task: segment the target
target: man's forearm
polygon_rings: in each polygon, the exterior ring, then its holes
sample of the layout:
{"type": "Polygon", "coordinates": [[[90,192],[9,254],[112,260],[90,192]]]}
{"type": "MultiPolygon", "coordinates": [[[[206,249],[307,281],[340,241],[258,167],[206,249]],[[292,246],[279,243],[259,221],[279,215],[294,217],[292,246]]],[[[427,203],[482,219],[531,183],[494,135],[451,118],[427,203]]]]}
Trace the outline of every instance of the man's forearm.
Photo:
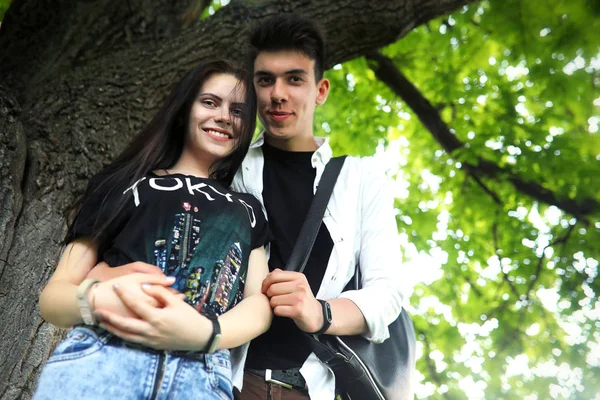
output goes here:
{"type": "Polygon", "coordinates": [[[325,333],[332,335],[359,335],[366,334],[368,329],[364,316],[356,304],[349,299],[341,298],[328,300],[331,307],[332,319],[331,325],[325,333]]]}

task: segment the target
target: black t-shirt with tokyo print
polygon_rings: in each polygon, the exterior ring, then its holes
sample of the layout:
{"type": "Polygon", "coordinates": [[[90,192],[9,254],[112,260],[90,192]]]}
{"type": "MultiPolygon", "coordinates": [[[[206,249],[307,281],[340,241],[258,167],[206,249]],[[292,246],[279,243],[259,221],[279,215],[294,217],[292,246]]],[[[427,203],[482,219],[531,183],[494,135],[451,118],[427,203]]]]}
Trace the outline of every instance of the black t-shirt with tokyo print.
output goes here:
{"type": "MultiPolygon", "coordinates": [[[[120,195],[128,198],[123,211],[107,232],[108,245],[99,250],[98,259],[114,267],[137,261],[142,261],[160,267],[166,275],[176,277],[174,288],[186,295],[186,301],[204,315],[221,315],[242,300],[250,251],[264,245],[269,235],[266,221],[259,202],[251,195],[234,192],[214,180],[179,174],[161,176],[150,174],[129,187],[100,190],[84,204],[73,225],[73,233],[66,242],[82,237],[90,236],[96,224],[100,224],[115,211],[116,201],[120,195]]],[[[98,175],[89,184],[101,181],[98,175]]]]}

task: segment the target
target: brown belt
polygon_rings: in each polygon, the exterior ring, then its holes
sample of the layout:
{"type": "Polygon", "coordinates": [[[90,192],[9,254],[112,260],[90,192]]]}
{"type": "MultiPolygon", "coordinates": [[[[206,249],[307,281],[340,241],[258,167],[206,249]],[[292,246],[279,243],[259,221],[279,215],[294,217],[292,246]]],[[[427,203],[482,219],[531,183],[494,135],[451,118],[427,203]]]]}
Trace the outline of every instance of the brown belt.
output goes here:
{"type": "Polygon", "coordinates": [[[300,368],[294,368],[283,370],[275,370],[267,369],[263,370],[247,368],[246,371],[261,377],[267,382],[279,385],[289,389],[295,389],[305,391],[306,389],[306,382],[300,372],[300,368]]]}

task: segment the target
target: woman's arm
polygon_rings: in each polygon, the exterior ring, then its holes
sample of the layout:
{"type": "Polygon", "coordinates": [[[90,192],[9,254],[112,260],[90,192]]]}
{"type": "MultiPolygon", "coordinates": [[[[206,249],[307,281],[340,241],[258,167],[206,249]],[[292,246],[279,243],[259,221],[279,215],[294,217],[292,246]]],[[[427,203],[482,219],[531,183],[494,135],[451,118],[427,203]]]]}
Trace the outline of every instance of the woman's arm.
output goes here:
{"type": "Polygon", "coordinates": [[[78,286],[84,279],[87,274],[96,263],[97,257],[97,250],[94,244],[90,241],[76,241],[68,244],[61,255],[58,265],[55,271],[46,286],[40,294],[40,313],[45,320],[59,327],[69,327],[83,322],[77,303],[76,296],[78,286]]]}
{"type": "Polygon", "coordinates": [[[239,346],[251,340],[267,331],[270,326],[273,314],[267,296],[261,292],[261,287],[262,283],[269,271],[264,247],[254,249],[250,255],[249,266],[244,293],[244,299],[233,308],[219,317],[222,334],[218,348],[231,348],[239,346]]]}
{"type": "MultiPolygon", "coordinates": [[[[57,268],[40,295],[40,312],[45,320],[59,327],[68,327],[83,323],[76,297],[78,286],[97,262],[97,248],[91,240],[77,240],[68,244],[61,255],[57,268]]],[[[116,283],[131,286],[133,291],[137,287],[141,299],[149,304],[155,304],[155,300],[141,291],[140,284],[145,283],[164,285],[169,285],[173,283],[160,275],[138,274],[138,273],[99,283],[88,291],[88,300],[93,307],[100,307],[111,310],[122,315],[135,316],[122,302],[112,289],[112,284],[116,283]]]]}
{"type": "MultiPolygon", "coordinates": [[[[163,308],[154,308],[138,301],[137,295],[128,289],[118,285],[115,290],[125,304],[138,315],[140,319],[123,317],[104,309],[97,309],[97,316],[103,320],[102,326],[123,339],[157,349],[204,351],[212,332],[212,323],[192,307],[162,287],[154,286],[144,286],[143,290],[163,304],[163,308]]],[[[245,343],[265,332],[271,324],[272,314],[268,299],[260,290],[262,281],[268,272],[268,268],[264,248],[254,249],[250,256],[248,273],[243,300],[236,306],[219,317],[222,335],[218,348],[233,348],[245,343]]]]}

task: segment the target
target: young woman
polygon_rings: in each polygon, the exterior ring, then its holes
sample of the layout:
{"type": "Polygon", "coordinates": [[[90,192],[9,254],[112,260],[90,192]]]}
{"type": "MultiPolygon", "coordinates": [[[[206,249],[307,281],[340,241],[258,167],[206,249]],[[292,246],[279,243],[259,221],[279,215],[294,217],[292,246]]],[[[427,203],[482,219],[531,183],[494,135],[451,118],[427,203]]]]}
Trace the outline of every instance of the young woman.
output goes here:
{"type": "Polygon", "coordinates": [[[40,296],[40,310],[46,321],[61,327],[76,326],[57,347],[42,372],[34,399],[141,399],[178,398],[233,399],[229,349],[245,343],[269,329],[272,315],[268,300],[261,292],[261,283],[268,271],[264,249],[268,229],[260,204],[250,195],[232,192],[228,187],[248,148],[253,133],[256,108],[254,92],[241,72],[225,61],[204,62],[192,70],[178,83],[157,115],[133,140],[116,160],[91,180],[80,204],[78,213],[66,236],[66,246],[54,274],[40,296]],[[164,274],[134,273],[103,281],[84,278],[99,261],[115,267],[137,261],[143,266],[156,265],[164,274]]]}

